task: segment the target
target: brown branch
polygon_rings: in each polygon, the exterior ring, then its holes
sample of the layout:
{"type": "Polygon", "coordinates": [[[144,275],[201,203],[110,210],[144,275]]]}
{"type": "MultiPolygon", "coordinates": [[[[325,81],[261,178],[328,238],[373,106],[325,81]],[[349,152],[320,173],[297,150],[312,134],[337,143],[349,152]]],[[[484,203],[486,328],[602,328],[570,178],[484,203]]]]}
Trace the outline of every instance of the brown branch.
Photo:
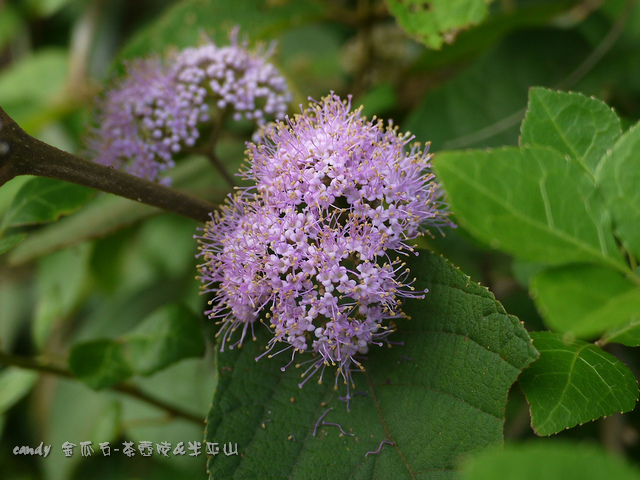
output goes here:
{"type": "Polygon", "coordinates": [[[0,107],[0,186],[18,175],[33,175],[57,179],[99,190],[153,206],[189,218],[202,222],[209,221],[210,213],[217,207],[212,203],[144,179],[107,167],[95,163],[56,148],[29,135],[17,125],[15,121],[0,107]]]}
{"type": "MultiPolygon", "coordinates": [[[[145,402],[158,408],[165,411],[169,417],[174,417],[189,421],[200,426],[204,426],[204,419],[199,416],[169,404],[141,390],[135,385],[128,383],[121,383],[111,387],[111,390],[116,391],[145,402]]],[[[35,358],[15,355],[10,354],[0,351],[0,363],[9,366],[15,366],[23,369],[35,371],[42,373],[70,379],[77,379],[72,372],[62,367],[35,358]]]]}

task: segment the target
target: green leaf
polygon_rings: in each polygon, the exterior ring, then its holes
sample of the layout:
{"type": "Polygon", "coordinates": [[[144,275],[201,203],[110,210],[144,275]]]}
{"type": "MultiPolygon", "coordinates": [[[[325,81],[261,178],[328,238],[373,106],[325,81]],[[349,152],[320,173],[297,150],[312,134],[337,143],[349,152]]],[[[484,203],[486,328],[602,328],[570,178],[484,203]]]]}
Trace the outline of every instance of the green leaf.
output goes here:
{"type": "Polygon", "coordinates": [[[558,332],[569,333],[578,337],[587,338],[600,334],[611,328],[623,325],[640,316],[640,288],[635,284],[617,272],[594,265],[568,265],[543,270],[532,279],[530,286],[532,296],[548,327],[558,332]]]}
{"type": "Polygon", "coordinates": [[[8,367],[0,372],[0,414],[4,413],[17,403],[21,399],[33,388],[39,376],[36,372],[15,367],[8,367]]]}
{"type": "Polygon", "coordinates": [[[0,237],[0,254],[4,253],[10,250],[22,241],[26,237],[26,233],[11,233],[0,237]]]}
{"type": "Polygon", "coordinates": [[[132,331],[115,340],[101,339],[77,343],[70,352],[69,365],[73,374],[90,387],[96,390],[102,389],[120,383],[135,374],[149,375],[185,358],[203,356],[205,348],[198,317],[185,307],[177,304],[169,304],[160,308],[148,316],[132,331]]]}
{"type": "Polygon", "coordinates": [[[204,340],[200,328],[199,318],[184,306],[177,304],[169,304],[159,309],[150,315],[135,329],[122,338],[129,363],[134,371],[142,375],[149,375],[185,358],[203,356],[205,349],[204,340]]]}
{"type": "Polygon", "coordinates": [[[519,149],[511,147],[482,151],[442,152],[435,157],[434,167],[447,193],[452,209],[464,227],[472,234],[494,248],[503,250],[525,260],[550,264],[561,264],[575,262],[593,262],[628,273],[628,269],[615,243],[607,210],[601,202],[592,180],[578,165],[567,159],[556,150],[548,147],[532,146],[519,149]]]}
{"type": "Polygon", "coordinates": [[[371,348],[364,363],[366,372],[355,373],[349,412],[339,397],[346,394],[344,384],[334,391],[333,367],[327,367],[322,386],[312,379],[299,389],[301,368],[281,369],[290,359],[278,357],[254,360],[263,351],[269,336],[265,327],[256,325],[257,342],[247,341],[242,348],[220,352],[218,358],[219,379],[207,424],[206,441],[237,443],[240,456],[220,454],[209,459],[210,478],[333,479],[360,478],[453,478],[456,461],[460,455],[501,442],[503,417],[508,390],[522,369],[537,356],[524,329],[516,318],[508,315],[490,292],[432,253],[422,251],[406,261],[417,278],[416,289],[429,288],[426,299],[407,301],[403,308],[412,320],[398,320],[398,330],[389,340],[402,344],[391,348],[371,348]],[[321,422],[338,423],[348,435],[343,435],[338,427],[321,422]]]}
{"type": "Polygon", "coordinates": [[[633,347],[640,346],[640,316],[636,314],[627,325],[612,329],[605,334],[599,342],[602,346],[608,343],[618,343],[633,347]]]}
{"type": "Polygon", "coordinates": [[[20,125],[29,133],[34,134],[33,129],[29,125],[39,123],[34,121],[37,117],[41,117],[47,108],[54,108],[56,103],[64,96],[64,90],[68,75],[68,52],[60,48],[46,48],[24,57],[18,62],[0,73],[0,106],[20,125]]]}
{"type": "Polygon", "coordinates": [[[84,187],[57,180],[46,178],[35,178],[23,185],[16,195],[11,205],[5,215],[0,226],[0,231],[13,227],[53,222],[63,215],[67,215],[75,211],[83,205],[95,194],[94,190],[84,187]]]}
{"type": "Polygon", "coordinates": [[[396,18],[399,24],[414,38],[431,48],[438,49],[445,43],[452,43],[459,32],[480,23],[487,17],[491,0],[387,0],[390,11],[396,18]]]}
{"type": "Polygon", "coordinates": [[[461,468],[463,480],[564,480],[568,479],[597,480],[608,478],[619,480],[640,480],[640,475],[635,467],[630,464],[623,458],[612,454],[595,445],[582,443],[576,444],[554,441],[535,441],[516,445],[509,445],[502,449],[490,449],[466,460],[461,468]]]}
{"type": "Polygon", "coordinates": [[[530,89],[527,112],[521,126],[521,145],[539,145],[553,147],[563,154],[568,155],[576,160],[591,172],[595,171],[601,159],[621,135],[621,127],[620,120],[614,111],[604,103],[597,99],[587,97],[578,93],[567,93],[554,91],[539,87],[530,89]]]}
{"type": "Polygon", "coordinates": [[[638,385],[634,375],[621,361],[594,345],[578,340],[563,339],[561,335],[549,332],[532,332],[531,336],[541,357],[522,373],[519,379],[522,390],[530,405],[533,429],[539,435],[550,435],[589,421],[618,412],[625,412],[634,409],[638,396],[638,385]]]}
{"type": "Polygon", "coordinates": [[[69,366],[73,374],[86,385],[95,390],[107,388],[120,383],[134,374],[126,359],[122,343],[106,339],[97,339],[75,345],[70,352],[69,361],[69,366]]]}
{"type": "Polygon", "coordinates": [[[640,124],[637,124],[624,134],[602,160],[596,172],[596,177],[606,202],[612,213],[615,231],[625,248],[634,254],[636,258],[640,258],[640,191],[637,187],[640,182],[640,159],[638,153],[640,146],[640,124]]]}
{"type": "Polygon", "coordinates": [[[37,348],[43,348],[53,327],[64,323],[80,302],[90,287],[89,268],[89,262],[93,249],[91,244],[86,243],[75,247],[57,252],[44,258],[39,262],[36,280],[37,294],[35,308],[35,316],[32,326],[32,334],[37,348]]]}

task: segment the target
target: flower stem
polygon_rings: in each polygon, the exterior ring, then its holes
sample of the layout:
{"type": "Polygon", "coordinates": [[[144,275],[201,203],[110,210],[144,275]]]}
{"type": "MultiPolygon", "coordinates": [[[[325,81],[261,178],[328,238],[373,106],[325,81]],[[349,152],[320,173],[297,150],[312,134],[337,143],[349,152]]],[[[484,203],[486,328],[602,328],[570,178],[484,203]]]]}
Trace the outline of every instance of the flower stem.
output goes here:
{"type": "Polygon", "coordinates": [[[57,179],[99,190],[153,206],[189,218],[204,222],[210,219],[209,214],[216,208],[215,204],[158,184],[87,160],[49,145],[29,135],[17,125],[15,121],[0,107],[0,163],[0,186],[18,175],[33,175],[57,179]]]}
{"type": "Polygon", "coordinates": [[[231,112],[231,108],[227,106],[216,115],[213,120],[211,131],[208,136],[208,140],[195,152],[203,155],[207,157],[213,166],[218,172],[226,183],[233,189],[237,186],[237,182],[233,178],[226,169],[223,163],[215,152],[215,147],[219,138],[224,120],[231,112]]]}
{"type": "Polygon", "coordinates": [[[235,188],[237,186],[237,182],[234,179],[228,172],[225,168],[220,159],[214,151],[209,151],[206,155],[212,164],[217,170],[225,181],[231,188],[235,188]]]}
{"type": "MultiPolygon", "coordinates": [[[[177,407],[171,405],[141,390],[137,386],[127,383],[121,383],[111,387],[112,390],[119,392],[138,399],[165,411],[169,417],[179,418],[196,424],[200,426],[204,425],[204,419],[199,416],[183,410],[177,407]]],[[[15,366],[20,368],[71,379],[77,379],[70,371],[64,368],[36,358],[14,355],[0,351],[0,364],[4,364],[8,366],[15,366]]]]}

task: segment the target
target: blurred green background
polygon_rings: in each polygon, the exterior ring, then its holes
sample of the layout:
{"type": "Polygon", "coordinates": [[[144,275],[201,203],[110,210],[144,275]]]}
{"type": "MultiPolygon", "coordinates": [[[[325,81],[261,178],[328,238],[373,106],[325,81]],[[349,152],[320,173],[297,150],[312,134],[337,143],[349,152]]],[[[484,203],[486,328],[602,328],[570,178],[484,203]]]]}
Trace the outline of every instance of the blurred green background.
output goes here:
{"type": "MultiPolygon", "coordinates": [[[[399,28],[383,2],[340,0],[309,1],[269,0],[247,7],[247,2],[146,0],[0,0],[0,105],[29,133],[64,150],[81,153],[97,96],[122,69],[122,60],[196,44],[203,33],[223,44],[229,29],[238,23],[251,40],[279,41],[275,61],[290,81],[297,104],[334,92],[354,95],[354,105],[364,104],[365,115],[391,119],[422,142],[431,142],[431,151],[517,144],[529,87],[537,85],[583,92],[608,102],[629,126],[640,118],[640,10],[634,1],[499,0],[493,3],[487,19],[436,50],[429,50],[399,28]]],[[[167,301],[180,302],[201,318],[205,301],[197,292],[195,222],[99,194],[79,211],[55,224],[26,227],[27,239],[0,258],[0,345],[3,351],[64,364],[74,343],[99,338],[116,338],[129,331],[167,301]]],[[[146,441],[172,443],[202,441],[204,424],[173,417],[133,396],[110,390],[95,392],[79,382],[57,376],[7,368],[0,371],[0,479],[40,479],[205,478],[205,455],[143,458],[115,455],[108,459],[99,454],[98,442],[146,441]],[[53,445],[48,459],[12,455],[13,447],[42,443],[53,445]],[[92,441],[96,455],[82,459],[78,446],[72,459],[62,456],[62,443],[92,441]]],[[[513,259],[473,240],[462,228],[423,241],[493,292],[509,312],[519,317],[530,331],[545,328],[527,292],[528,280],[540,267],[513,259]]],[[[202,358],[185,359],[150,377],[136,377],[131,381],[141,390],[204,419],[216,384],[212,344],[202,358]]],[[[556,435],[595,442],[638,462],[638,413],[605,418],[556,435]]],[[[179,166],[177,186],[216,199],[226,188],[200,158],[189,158],[179,166]]],[[[533,437],[526,401],[516,385],[510,395],[505,426],[506,442],[516,442],[533,437]]],[[[225,134],[217,147],[232,172],[240,163],[250,133],[238,128],[225,134]]],[[[6,212],[26,178],[17,178],[0,188],[0,216],[6,212]]],[[[638,376],[638,354],[619,345],[611,348],[638,376]]],[[[213,325],[201,319],[203,338],[212,339],[213,325]]]]}

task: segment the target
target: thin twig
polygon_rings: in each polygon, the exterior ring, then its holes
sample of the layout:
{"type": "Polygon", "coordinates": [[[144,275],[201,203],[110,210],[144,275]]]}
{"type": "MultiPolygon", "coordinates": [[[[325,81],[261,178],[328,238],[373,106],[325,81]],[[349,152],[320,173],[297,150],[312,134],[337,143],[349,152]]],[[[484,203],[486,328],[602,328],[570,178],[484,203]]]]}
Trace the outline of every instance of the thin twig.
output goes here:
{"type": "MultiPolygon", "coordinates": [[[[127,383],[121,383],[111,387],[110,389],[145,402],[158,408],[165,411],[169,417],[174,417],[189,421],[200,426],[204,426],[204,419],[196,415],[169,404],[141,390],[137,386],[127,383]]],[[[36,358],[14,355],[0,351],[0,363],[9,366],[15,366],[23,369],[30,370],[65,378],[72,379],[77,379],[70,370],[36,358]]]]}
{"type": "Polygon", "coordinates": [[[233,188],[237,186],[237,182],[235,180],[228,172],[225,168],[220,159],[212,149],[206,155],[212,164],[220,174],[228,185],[233,188]]]}
{"type": "Polygon", "coordinates": [[[622,34],[627,23],[630,17],[631,9],[637,0],[627,0],[623,8],[609,31],[601,42],[581,64],[572,72],[560,82],[556,86],[557,89],[567,89],[579,82],[588,72],[592,70],[595,66],[613,46],[622,34]]]}
{"type": "Polygon", "coordinates": [[[207,157],[210,162],[230,187],[234,188],[238,185],[235,180],[229,173],[224,166],[222,161],[215,152],[215,148],[221,133],[224,120],[231,112],[231,108],[228,106],[219,111],[212,121],[212,127],[207,140],[198,150],[199,153],[207,157]]]}
{"type": "Polygon", "coordinates": [[[49,145],[27,134],[4,110],[0,108],[0,162],[0,186],[18,175],[33,175],[57,179],[99,190],[153,206],[189,218],[202,222],[207,222],[216,207],[213,203],[132,175],[87,160],[49,145]]]}

